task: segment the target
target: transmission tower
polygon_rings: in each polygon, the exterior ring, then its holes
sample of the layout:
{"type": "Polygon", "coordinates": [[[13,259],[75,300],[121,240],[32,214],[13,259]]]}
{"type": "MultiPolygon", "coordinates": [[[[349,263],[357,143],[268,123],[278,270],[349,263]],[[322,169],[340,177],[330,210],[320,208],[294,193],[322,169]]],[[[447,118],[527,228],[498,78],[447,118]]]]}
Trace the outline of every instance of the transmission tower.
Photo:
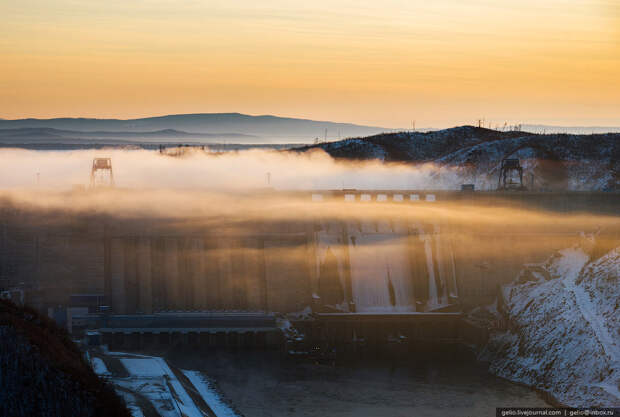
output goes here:
{"type": "Polygon", "coordinates": [[[90,188],[105,187],[114,187],[114,181],[111,158],[94,158],[92,164],[90,180],[90,188]]]}

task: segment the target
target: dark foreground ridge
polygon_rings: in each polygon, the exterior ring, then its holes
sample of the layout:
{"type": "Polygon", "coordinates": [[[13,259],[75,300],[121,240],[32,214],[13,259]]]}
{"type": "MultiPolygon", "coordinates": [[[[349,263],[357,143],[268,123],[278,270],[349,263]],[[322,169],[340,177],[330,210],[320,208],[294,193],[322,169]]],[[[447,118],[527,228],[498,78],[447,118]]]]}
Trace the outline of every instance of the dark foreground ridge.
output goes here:
{"type": "Polygon", "coordinates": [[[0,415],[8,417],[13,416],[131,416],[120,397],[116,395],[112,387],[97,376],[87,364],[78,348],[70,339],[66,331],[60,328],[51,320],[28,307],[19,307],[5,300],[0,300],[0,415]]]}

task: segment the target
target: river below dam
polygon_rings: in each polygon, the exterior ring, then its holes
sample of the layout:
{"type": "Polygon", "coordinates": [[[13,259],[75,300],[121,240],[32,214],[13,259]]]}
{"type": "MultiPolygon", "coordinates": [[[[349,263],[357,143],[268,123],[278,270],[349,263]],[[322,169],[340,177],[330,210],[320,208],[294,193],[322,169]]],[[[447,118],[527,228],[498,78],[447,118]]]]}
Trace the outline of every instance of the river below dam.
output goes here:
{"type": "Polygon", "coordinates": [[[319,364],[285,358],[276,352],[241,352],[237,353],[213,351],[200,352],[182,349],[169,352],[164,356],[177,367],[201,371],[213,381],[227,400],[245,417],[324,416],[352,417],[469,416],[495,416],[495,407],[521,406],[542,407],[549,406],[536,392],[528,388],[491,375],[485,365],[462,355],[406,358],[366,359],[354,359],[341,363],[319,364]]]}

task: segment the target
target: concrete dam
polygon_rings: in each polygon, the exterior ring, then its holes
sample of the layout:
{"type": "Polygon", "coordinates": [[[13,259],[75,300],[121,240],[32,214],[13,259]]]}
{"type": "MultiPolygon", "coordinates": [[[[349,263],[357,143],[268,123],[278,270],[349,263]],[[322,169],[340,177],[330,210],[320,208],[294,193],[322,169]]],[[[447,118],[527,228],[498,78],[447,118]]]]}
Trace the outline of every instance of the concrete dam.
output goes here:
{"type": "Polygon", "coordinates": [[[525,218],[480,225],[475,212],[499,206],[511,208],[513,214],[533,209],[553,216],[587,212],[601,216],[607,223],[600,233],[599,243],[618,244],[618,193],[471,193],[440,191],[346,191],[272,193],[284,198],[309,202],[311,210],[290,218],[235,219],[127,217],[105,214],[71,213],[60,210],[41,211],[4,203],[0,216],[0,281],[5,288],[23,288],[28,303],[42,309],[69,305],[71,294],[97,294],[113,314],[146,314],[169,311],[235,311],[289,313],[307,312],[332,313],[396,314],[418,312],[462,311],[494,301],[499,285],[512,281],[524,264],[543,261],[555,250],[570,246],[585,227],[574,220],[561,226],[532,224],[525,218]],[[335,218],[317,208],[331,203],[345,204],[346,218],[335,218]],[[398,207],[399,213],[425,212],[424,218],[383,212],[382,204],[398,207]],[[362,206],[375,206],[372,217],[347,209],[362,206]]]}

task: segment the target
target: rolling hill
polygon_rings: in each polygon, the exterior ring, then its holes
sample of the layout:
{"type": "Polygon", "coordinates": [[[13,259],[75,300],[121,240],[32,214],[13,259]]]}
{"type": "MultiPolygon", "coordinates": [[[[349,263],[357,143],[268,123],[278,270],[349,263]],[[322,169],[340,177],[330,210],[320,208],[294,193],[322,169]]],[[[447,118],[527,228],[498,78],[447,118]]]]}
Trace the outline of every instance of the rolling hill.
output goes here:
{"type": "Polygon", "coordinates": [[[587,190],[620,191],[620,133],[585,135],[563,134],[538,134],[516,131],[505,132],[470,126],[463,126],[454,128],[423,133],[413,132],[390,133],[319,144],[297,148],[297,152],[306,152],[315,149],[322,149],[334,158],[354,160],[378,159],[388,162],[398,162],[419,164],[431,163],[438,169],[437,174],[449,179],[454,183],[474,183],[477,189],[490,190],[497,186],[499,170],[503,158],[519,158],[524,169],[524,182],[529,188],[539,190],[587,190]]]}

